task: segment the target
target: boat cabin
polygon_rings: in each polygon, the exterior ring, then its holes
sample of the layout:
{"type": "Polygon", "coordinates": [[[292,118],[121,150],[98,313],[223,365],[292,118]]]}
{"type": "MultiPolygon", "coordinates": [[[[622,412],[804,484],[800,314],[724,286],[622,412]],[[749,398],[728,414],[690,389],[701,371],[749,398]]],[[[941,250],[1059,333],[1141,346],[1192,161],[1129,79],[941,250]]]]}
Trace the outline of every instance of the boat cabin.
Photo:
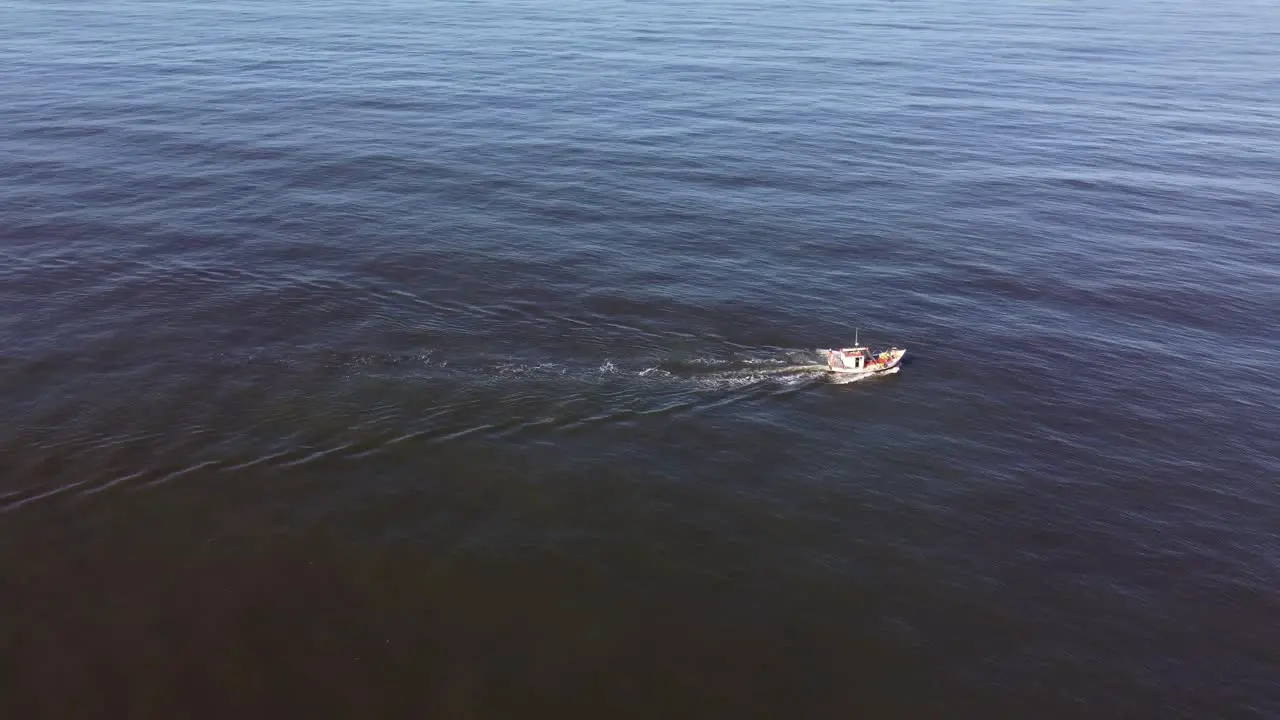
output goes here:
{"type": "Polygon", "coordinates": [[[844,368],[858,370],[864,369],[868,351],[867,347],[852,347],[838,350],[832,353],[830,362],[833,366],[838,365],[844,368]]]}

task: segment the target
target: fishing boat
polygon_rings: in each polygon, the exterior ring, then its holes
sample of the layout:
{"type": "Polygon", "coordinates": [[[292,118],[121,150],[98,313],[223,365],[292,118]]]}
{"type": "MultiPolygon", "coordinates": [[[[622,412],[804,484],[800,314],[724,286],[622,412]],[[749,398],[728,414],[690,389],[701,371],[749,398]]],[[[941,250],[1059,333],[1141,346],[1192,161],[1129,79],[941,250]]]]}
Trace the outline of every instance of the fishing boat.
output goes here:
{"type": "Polygon", "coordinates": [[[827,367],[830,372],[853,377],[854,378],[893,374],[900,370],[901,362],[906,350],[892,347],[876,353],[872,352],[869,347],[859,345],[855,331],[855,345],[847,348],[821,350],[827,361],[827,367]]]}

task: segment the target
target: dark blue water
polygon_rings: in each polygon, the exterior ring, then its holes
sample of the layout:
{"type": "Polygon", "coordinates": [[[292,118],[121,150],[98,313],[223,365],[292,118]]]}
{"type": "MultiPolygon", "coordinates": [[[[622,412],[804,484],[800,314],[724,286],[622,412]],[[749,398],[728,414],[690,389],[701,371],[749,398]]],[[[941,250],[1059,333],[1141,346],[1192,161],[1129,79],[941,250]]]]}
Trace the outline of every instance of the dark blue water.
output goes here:
{"type": "Polygon", "coordinates": [[[0,1],[0,711],[6,717],[1131,717],[1275,717],[1280,701],[1280,6],[1263,0],[768,2],[315,1],[0,1]],[[907,347],[909,364],[896,376],[842,385],[814,370],[818,348],[851,344],[856,327],[861,341],[907,347]]]}

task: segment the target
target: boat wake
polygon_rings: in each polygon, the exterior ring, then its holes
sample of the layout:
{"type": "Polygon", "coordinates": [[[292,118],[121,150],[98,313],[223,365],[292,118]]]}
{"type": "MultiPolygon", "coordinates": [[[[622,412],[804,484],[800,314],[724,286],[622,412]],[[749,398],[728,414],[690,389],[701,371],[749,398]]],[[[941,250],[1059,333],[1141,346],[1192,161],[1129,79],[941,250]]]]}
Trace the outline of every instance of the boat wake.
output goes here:
{"type": "Polygon", "coordinates": [[[606,359],[598,365],[585,365],[570,363],[515,363],[498,365],[491,370],[499,376],[524,376],[549,375],[574,376],[584,379],[612,379],[633,378],[638,382],[657,382],[700,385],[708,388],[737,386],[767,382],[792,385],[810,382],[829,373],[826,365],[816,361],[815,353],[793,353],[782,356],[735,358],[697,357],[678,359],[606,359]]]}
{"type": "Polygon", "coordinates": [[[78,426],[49,428],[47,438],[23,443],[49,456],[78,458],[69,467],[80,468],[72,482],[40,483],[0,492],[0,513],[34,504],[163,486],[215,473],[268,471],[326,461],[406,452],[406,448],[468,442],[540,440],[615,425],[625,425],[712,412],[800,392],[819,383],[857,381],[831,373],[816,352],[767,349],[751,353],[599,358],[577,361],[499,358],[491,355],[416,350],[397,353],[327,351],[320,358],[294,355],[222,358],[208,369],[229,371],[191,374],[191,383],[168,388],[174,397],[213,398],[205,404],[192,400],[186,441],[157,454],[150,443],[169,428],[141,423],[123,441],[112,417],[86,418],[78,426]],[[223,397],[237,399],[236,411],[255,431],[232,452],[202,434],[201,427],[227,412],[223,397]],[[209,391],[209,378],[272,389],[249,397],[209,391]],[[116,460],[126,454],[147,458],[145,463],[120,465],[116,460]]]}
{"type": "MultiPolygon", "coordinates": [[[[539,357],[534,355],[500,357],[491,352],[456,353],[432,349],[419,349],[397,353],[356,351],[328,351],[320,364],[330,371],[349,376],[384,376],[488,383],[509,380],[561,379],[594,382],[634,382],[642,384],[660,383],[708,388],[733,387],[759,383],[792,386],[822,381],[845,385],[865,378],[831,373],[819,349],[764,348],[757,350],[737,350],[731,353],[683,353],[677,356],[657,354],[571,359],[539,357]]],[[[283,365],[299,369],[310,364],[304,359],[276,360],[254,358],[249,364],[283,365]]]]}

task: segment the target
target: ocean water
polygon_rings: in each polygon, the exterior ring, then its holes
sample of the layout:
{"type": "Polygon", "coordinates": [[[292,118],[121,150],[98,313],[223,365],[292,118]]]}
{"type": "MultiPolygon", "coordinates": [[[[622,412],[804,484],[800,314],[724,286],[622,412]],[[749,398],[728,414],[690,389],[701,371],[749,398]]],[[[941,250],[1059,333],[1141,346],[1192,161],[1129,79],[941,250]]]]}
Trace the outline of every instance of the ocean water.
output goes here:
{"type": "Polygon", "coordinates": [[[228,0],[0,0],[0,715],[15,718],[320,717],[1276,717],[1280,700],[1280,5],[1262,0],[1015,0],[539,2],[535,0],[228,0]],[[902,373],[842,384],[816,370],[817,349],[850,344],[907,347],[902,373]]]}

